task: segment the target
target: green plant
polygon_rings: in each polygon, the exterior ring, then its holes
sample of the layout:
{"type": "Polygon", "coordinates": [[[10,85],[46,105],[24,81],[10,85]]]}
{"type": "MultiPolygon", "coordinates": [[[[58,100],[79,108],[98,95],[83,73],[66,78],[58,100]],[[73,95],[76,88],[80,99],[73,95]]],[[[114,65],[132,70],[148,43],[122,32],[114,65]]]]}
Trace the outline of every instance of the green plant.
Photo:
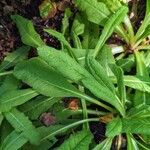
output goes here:
{"type": "Polygon", "coordinates": [[[23,43],[27,45],[20,48],[7,56],[1,64],[0,69],[0,75],[1,79],[0,88],[0,105],[1,143],[0,149],[4,150],[8,149],[15,150],[20,148],[25,149],[50,149],[57,141],[56,135],[62,135],[66,139],[63,144],[55,148],[60,150],[73,149],[92,149],[96,150],[103,149],[111,149],[112,143],[116,136],[117,145],[115,149],[120,149],[122,144],[122,139],[126,139],[127,150],[142,149],[150,149],[150,133],[149,129],[150,121],[150,104],[149,100],[150,92],[150,77],[149,79],[150,63],[149,58],[150,54],[149,50],[150,48],[148,36],[150,35],[150,1],[147,0],[147,5],[145,18],[142,24],[136,34],[129,18],[127,15],[128,7],[124,2],[117,0],[75,0],[74,2],[80,11],[76,15],[70,32],[66,29],[69,25],[68,20],[71,13],[68,9],[66,10],[61,33],[50,29],[44,29],[44,31],[57,38],[61,43],[61,50],[57,50],[51,47],[46,46],[34,28],[32,22],[18,15],[11,16],[14,22],[15,22],[19,30],[23,43]],[[90,122],[103,122],[105,117],[106,128],[105,139],[97,144],[92,140],[93,136],[89,129],[90,122]],[[50,109],[56,116],[57,120],[55,124],[48,127],[42,126],[38,119],[39,115],[50,109]],[[75,97],[80,99],[79,109],[72,110],[64,108],[61,104],[61,98],[65,97],[75,97]],[[106,42],[110,38],[113,33],[117,34],[126,44],[121,46],[116,43],[115,47],[106,42]],[[38,57],[27,59],[27,54],[30,48],[28,46],[37,48],[38,57]],[[77,127],[83,124],[83,127],[79,132],[77,127]],[[96,108],[95,110],[90,106],[94,104],[96,108]],[[25,89],[23,87],[24,83],[28,85],[25,89]],[[74,44],[69,44],[72,39],[74,44]],[[107,116],[112,116],[108,120],[107,116]],[[68,137],[72,132],[72,136],[68,137]],[[67,118],[72,117],[72,119],[67,118]]]}

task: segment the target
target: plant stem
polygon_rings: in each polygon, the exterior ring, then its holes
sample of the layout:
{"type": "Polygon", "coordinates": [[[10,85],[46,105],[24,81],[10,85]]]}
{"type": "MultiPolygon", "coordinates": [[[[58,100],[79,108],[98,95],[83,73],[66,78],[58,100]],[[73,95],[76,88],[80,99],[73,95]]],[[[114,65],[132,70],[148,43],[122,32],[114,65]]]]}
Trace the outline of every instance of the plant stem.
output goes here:
{"type": "Polygon", "coordinates": [[[104,104],[97,100],[86,95],[83,96],[82,94],[83,98],[90,102],[102,107],[111,112],[116,113],[116,110],[104,104]]]}
{"type": "Polygon", "coordinates": [[[2,72],[1,71],[0,76],[5,76],[13,73],[13,71],[7,71],[6,72],[2,72]]]}
{"type": "MultiPolygon", "coordinates": [[[[87,109],[87,113],[93,115],[102,116],[107,114],[108,113],[96,110],[91,110],[87,109]]],[[[79,110],[75,110],[80,113],[81,112],[82,114],[83,110],[81,109],[77,109],[79,110]]]]}
{"type": "Polygon", "coordinates": [[[124,50],[123,46],[112,45],[108,45],[111,47],[113,55],[124,52],[124,50]]]}
{"type": "Polygon", "coordinates": [[[126,16],[124,22],[127,27],[129,35],[130,45],[133,46],[135,42],[134,34],[134,30],[130,20],[128,16],[126,16]]]}
{"type": "Polygon", "coordinates": [[[60,133],[66,130],[74,127],[78,125],[82,124],[86,122],[92,122],[90,121],[94,122],[98,122],[99,120],[99,118],[92,118],[90,119],[86,119],[78,121],[74,123],[68,125],[60,129],[58,129],[58,130],[53,132],[48,135],[46,135],[43,139],[42,137],[41,142],[47,139],[60,133]]]}
{"type": "Polygon", "coordinates": [[[150,50],[150,45],[145,45],[141,46],[138,46],[137,49],[140,50],[150,50]]]}
{"type": "MultiPolygon", "coordinates": [[[[83,117],[84,119],[88,119],[88,116],[86,103],[85,99],[81,99],[81,102],[83,110],[83,117]]],[[[87,121],[86,123],[83,124],[83,128],[88,130],[89,129],[89,125],[87,121]]],[[[84,87],[83,87],[79,85],[79,90],[82,92],[84,92],[84,87]]]]}

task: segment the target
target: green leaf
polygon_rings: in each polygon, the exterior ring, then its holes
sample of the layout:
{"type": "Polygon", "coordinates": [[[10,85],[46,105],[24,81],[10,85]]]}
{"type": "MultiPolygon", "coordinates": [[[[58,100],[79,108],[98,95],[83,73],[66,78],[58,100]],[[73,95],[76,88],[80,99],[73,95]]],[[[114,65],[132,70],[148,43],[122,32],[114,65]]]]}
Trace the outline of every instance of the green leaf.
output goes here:
{"type": "Polygon", "coordinates": [[[100,84],[104,86],[114,93],[115,93],[115,88],[111,81],[107,75],[106,71],[105,70],[98,61],[97,61],[92,57],[89,56],[87,59],[87,65],[90,72],[100,84]]]}
{"type": "Polygon", "coordinates": [[[9,75],[8,77],[7,75],[3,82],[1,86],[0,87],[0,95],[2,95],[4,93],[9,91],[18,89],[19,85],[19,83],[20,83],[18,79],[16,79],[13,75],[9,75]]]}
{"type": "Polygon", "coordinates": [[[4,118],[2,114],[0,114],[0,127],[4,118]]]}
{"type": "Polygon", "coordinates": [[[23,46],[14,51],[10,53],[5,57],[3,62],[1,63],[0,68],[0,72],[5,71],[3,70],[8,69],[13,66],[27,57],[28,52],[30,49],[30,47],[28,46],[23,46]]]}
{"type": "Polygon", "coordinates": [[[146,6],[147,4],[146,9],[146,14],[141,26],[140,27],[137,32],[136,34],[136,38],[135,36],[136,40],[139,40],[141,36],[146,30],[146,29],[150,24],[150,1],[148,0],[147,1],[147,2],[146,6]]]}
{"type": "Polygon", "coordinates": [[[150,12],[150,0],[147,0],[146,5],[146,17],[150,12]]]}
{"type": "Polygon", "coordinates": [[[98,144],[93,150],[111,150],[111,147],[113,138],[108,138],[98,144]]]}
{"type": "Polygon", "coordinates": [[[111,48],[106,45],[104,45],[101,50],[101,51],[98,56],[97,58],[98,62],[102,65],[103,68],[105,68],[107,75],[107,76],[111,76],[113,74],[111,70],[110,69],[109,64],[114,63],[115,63],[115,60],[111,50],[111,48]]]}
{"type": "Polygon", "coordinates": [[[50,108],[57,102],[60,101],[60,98],[56,98],[52,97],[48,98],[43,97],[39,97],[37,98],[32,100],[28,102],[27,102],[19,107],[20,110],[27,115],[30,119],[34,120],[38,119],[38,118],[41,114],[45,112],[50,108]]]}
{"type": "MultiPolygon", "coordinates": [[[[52,125],[48,127],[43,126],[38,128],[37,129],[40,135],[41,139],[43,139],[48,136],[48,135],[57,131],[65,127],[65,125],[57,124],[59,125],[52,125]]],[[[54,139],[55,135],[53,136],[51,136],[47,138],[47,140],[51,140],[54,139]]],[[[67,129],[63,131],[62,130],[61,134],[65,132],[66,132],[67,129]]],[[[41,140],[42,143],[44,140],[41,140]]]]}
{"type": "Polygon", "coordinates": [[[28,140],[24,137],[23,136],[22,134],[18,133],[15,131],[12,132],[7,136],[3,142],[0,147],[0,150],[17,150],[22,147],[25,143],[27,143],[28,140]]]}
{"type": "Polygon", "coordinates": [[[150,135],[149,126],[150,128],[150,117],[146,117],[148,118],[126,118],[122,119],[122,125],[123,129],[122,127],[122,132],[131,133],[137,134],[141,134],[150,135]]]}
{"type": "Polygon", "coordinates": [[[15,109],[13,109],[9,112],[4,113],[4,115],[9,123],[15,128],[16,132],[18,132],[22,133],[22,135],[28,139],[32,144],[39,144],[40,138],[40,136],[37,130],[33,125],[31,121],[22,113],[18,111],[18,110],[14,108],[15,109]]]}
{"type": "Polygon", "coordinates": [[[56,70],[56,71],[60,73],[64,76],[71,80],[76,82],[80,82],[80,80],[86,76],[87,76],[87,73],[89,76],[89,73],[74,60],[68,55],[66,53],[59,51],[56,50],[56,49],[46,46],[42,46],[44,47],[39,47],[38,49],[38,53],[41,58],[45,60],[48,64],[50,66],[56,70]]]}
{"type": "Polygon", "coordinates": [[[11,16],[12,19],[16,24],[19,30],[21,37],[22,42],[27,45],[34,47],[38,47],[46,44],[42,41],[42,40],[39,35],[35,30],[33,24],[30,20],[27,19],[22,17],[23,16],[18,15],[15,15],[11,16]]]}
{"type": "Polygon", "coordinates": [[[90,21],[97,24],[104,24],[110,13],[105,4],[100,2],[97,2],[97,0],[75,0],[75,3],[80,11],[83,11],[86,15],[89,21],[90,21]]]}
{"type": "Polygon", "coordinates": [[[45,17],[46,19],[49,15],[53,10],[53,5],[51,1],[50,1],[44,0],[46,1],[43,1],[39,7],[40,16],[45,19],[45,17]]]}
{"type": "Polygon", "coordinates": [[[103,46],[108,38],[110,37],[116,27],[117,26],[122,22],[126,15],[128,11],[127,7],[122,6],[122,7],[119,8],[116,13],[115,13],[111,16],[110,16],[109,20],[105,23],[104,30],[103,28],[102,33],[98,42],[95,48],[94,57],[96,57],[103,46]]]}
{"type": "Polygon", "coordinates": [[[52,29],[44,29],[44,31],[50,34],[50,35],[55,37],[60,41],[66,46],[69,47],[71,47],[69,43],[65,38],[63,34],[56,31],[52,29]]]}
{"type": "Polygon", "coordinates": [[[84,68],[82,67],[68,55],[67,54],[63,52],[57,51],[55,49],[45,46],[43,47],[38,48],[38,52],[39,56],[47,62],[49,66],[50,66],[56,70],[58,72],[68,79],[69,79],[77,83],[78,83],[82,82],[84,86],[90,90],[94,95],[111,104],[117,108],[122,114],[124,113],[124,109],[117,96],[105,87],[97,82],[93,76],[84,68]]]}
{"type": "Polygon", "coordinates": [[[110,11],[114,12],[119,8],[122,6],[120,2],[120,0],[101,0],[102,2],[106,4],[107,8],[109,8],[110,11]]]}
{"type": "Polygon", "coordinates": [[[129,134],[127,134],[127,150],[139,150],[139,148],[136,142],[133,137],[129,134]]]}
{"type": "Polygon", "coordinates": [[[10,109],[16,106],[20,105],[28,101],[38,95],[37,92],[36,92],[31,89],[26,89],[24,90],[20,90],[10,91],[6,92],[0,96],[0,112],[6,112],[12,110],[10,109]]]}
{"type": "Polygon", "coordinates": [[[76,19],[75,17],[72,27],[72,30],[71,31],[74,43],[74,46],[79,49],[82,49],[82,45],[79,37],[78,36],[83,34],[84,32],[85,25],[82,23],[81,18],[79,15],[76,15],[76,19]]]}
{"type": "Polygon", "coordinates": [[[68,138],[70,139],[68,139],[57,149],[62,150],[72,150],[74,149],[79,150],[83,149],[81,150],[85,150],[89,149],[89,144],[90,144],[93,137],[92,136],[90,132],[88,131],[80,131],[80,132],[73,134],[68,138]]]}
{"type": "Polygon", "coordinates": [[[108,124],[106,128],[106,136],[109,137],[114,137],[120,134],[121,134],[122,130],[122,120],[120,118],[116,118],[114,119],[109,123],[108,124]]]}
{"type": "Polygon", "coordinates": [[[115,63],[122,68],[124,72],[129,72],[135,64],[134,56],[132,55],[129,56],[129,57],[122,59],[120,59],[115,63]]]}
{"type": "MultiPolygon", "coordinates": [[[[127,75],[125,75],[124,78],[124,83],[125,85],[134,89],[138,89],[137,90],[150,93],[150,82],[146,80],[144,80],[141,78],[133,76],[127,75]]],[[[111,78],[114,83],[117,83],[117,80],[113,77],[111,77],[111,78]]]]}
{"type": "Polygon", "coordinates": [[[77,89],[68,82],[67,81],[64,77],[60,75],[51,68],[42,60],[38,58],[34,58],[28,61],[25,61],[19,64],[15,67],[14,74],[16,77],[22,80],[26,83],[31,86],[37,91],[41,94],[42,94],[49,97],[64,97],[77,96],[81,94],[77,89]]]}
{"type": "Polygon", "coordinates": [[[122,69],[118,66],[114,64],[111,64],[109,65],[112,71],[116,77],[117,79],[118,92],[119,96],[120,99],[123,104],[124,105],[125,105],[126,99],[126,91],[123,77],[123,73],[122,69]]]}
{"type": "Polygon", "coordinates": [[[62,43],[67,49],[68,54],[72,57],[77,61],[77,59],[74,54],[72,50],[72,48],[68,41],[66,40],[63,34],[51,29],[44,29],[44,31],[55,37],[61,42],[62,42],[62,43]]]}

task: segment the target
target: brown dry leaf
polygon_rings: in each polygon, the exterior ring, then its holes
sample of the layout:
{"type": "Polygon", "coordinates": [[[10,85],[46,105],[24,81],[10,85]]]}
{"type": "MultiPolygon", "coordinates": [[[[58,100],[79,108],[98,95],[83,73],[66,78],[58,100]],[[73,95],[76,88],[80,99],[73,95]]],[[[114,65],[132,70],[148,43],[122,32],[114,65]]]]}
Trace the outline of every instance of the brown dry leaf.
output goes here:
{"type": "Polygon", "coordinates": [[[78,105],[78,99],[71,99],[71,101],[69,103],[68,108],[72,110],[77,110],[79,108],[78,105]]]}
{"type": "Polygon", "coordinates": [[[107,114],[107,115],[100,117],[100,121],[103,123],[107,123],[111,122],[113,118],[113,114],[107,114]]]}

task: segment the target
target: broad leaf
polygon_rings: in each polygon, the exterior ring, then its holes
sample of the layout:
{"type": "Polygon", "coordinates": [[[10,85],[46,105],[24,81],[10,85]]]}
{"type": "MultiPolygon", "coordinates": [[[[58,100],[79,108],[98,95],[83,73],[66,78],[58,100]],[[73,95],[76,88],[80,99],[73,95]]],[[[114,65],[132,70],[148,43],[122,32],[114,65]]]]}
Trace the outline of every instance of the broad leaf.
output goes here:
{"type": "Polygon", "coordinates": [[[127,150],[139,150],[139,148],[135,140],[132,136],[133,135],[127,134],[127,150]]]}
{"type": "MultiPolygon", "coordinates": [[[[146,80],[145,81],[141,78],[133,76],[125,75],[124,78],[124,83],[125,85],[134,89],[138,89],[137,90],[150,93],[150,82],[146,80]]],[[[117,83],[117,81],[115,77],[111,77],[112,81],[115,83],[117,83]]]]}
{"type": "Polygon", "coordinates": [[[16,79],[13,75],[9,75],[8,77],[7,75],[3,82],[1,86],[0,87],[0,95],[1,95],[6,92],[13,90],[15,90],[19,88],[19,83],[20,83],[18,79],[16,79]]]}
{"type": "Polygon", "coordinates": [[[100,2],[97,2],[97,0],[75,0],[75,3],[80,11],[83,11],[86,15],[89,21],[90,21],[97,24],[104,24],[105,21],[108,17],[110,13],[105,4],[100,2]]]}
{"type": "Polygon", "coordinates": [[[69,139],[68,139],[57,149],[62,150],[73,150],[71,149],[82,150],[80,149],[85,150],[89,149],[89,144],[90,144],[93,137],[92,136],[90,132],[88,131],[81,131],[79,132],[74,134],[69,137],[69,139]]]}
{"type": "Polygon", "coordinates": [[[38,95],[38,93],[31,89],[27,89],[25,90],[15,90],[6,92],[0,96],[0,112],[6,112],[10,110],[11,108],[22,104],[28,101],[38,95]]]}
{"type": "Polygon", "coordinates": [[[11,16],[12,19],[16,24],[19,30],[21,37],[22,42],[27,45],[34,47],[38,47],[42,45],[46,45],[45,44],[42,40],[38,34],[35,30],[33,24],[30,20],[27,19],[22,17],[23,16],[16,15],[11,16]]]}
{"type": "Polygon", "coordinates": [[[122,114],[124,113],[124,109],[117,96],[113,93],[107,88],[97,82],[93,76],[84,68],[82,67],[68,55],[67,54],[63,52],[57,51],[55,49],[45,46],[43,47],[38,48],[38,52],[39,56],[47,62],[49,66],[50,66],[56,70],[58,72],[68,79],[69,79],[77,83],[81,83],[80,82],[87,88],[96,96],[109,103],[116,107],[122,114]]]}
{"type": "Polygon", "coordinates": [[[51,29],[44,29],[44,31],[50,34],[50,35],[55,37],[60,41],[66,46],[70,48],[71,47],[69,43],[65,38],[63,34],[51,29]]]}
{"type": "Polygon", "coordinates": [[[2,63],[1,62],[0,68],[0,72],[6,69],[8,69],[13,66],[27,57],[27,54],[30,49],[31,48],[27,46],[23,46],[21,47],[16,50],[12,52],[7,55],[2,63]]]}
{"type": "Polygon", "coordinates": [[[102,33],[98,42],[95,48],[95,51],[93,55],[96,57],[103,46],[108,38],[110,37],[116,27],[117,26],[122,22],[126,15],[128,10],[127,8],[122,6],[122,7],[119,8],[117,12],[112,15],[106,23],[103,30],[102,29],[102,33]]]}
{"type": "Polygon", "coordinates": [[[31,121],[22,113],[18,111],[18,110],[14,108],[14,110],[13,108],[10,112],[4,113],[4,115],[9,123],[14,127],[16,131],[22,133],[22,135],[28,139],[32,144],[39,144],[40,138],[40,136],[37,130],[33,125],[31,121]]]}
{"type": "Polygon", "coordinates": [[[95,147],[94,148],[93,150],[111,150],[111,146],[112,144],[113,138],[109,138],[105,139],[105,140],[101,142],[95,147]]]}
{"type": "Polygon", "coordinates": [[[123,72],[121,68],[115,64],[111,64],[109,65],[112,71],[116,77],[117,79],[118,93],[120,99],[123,104],[125,105],[126,99],[126,92],[123,76],[123,72]]]}
{"type": "Polygon", "coordinates": [[[107,75],[106,71],[105,70],[101,65],[101,64],[97,62],[94,58],[89,56],[87,59],[87,65],[90,72],[93,76],[99,83],[107,88],[109,88],[109,90],[111,90],[114,94],[115,92],[115,88],[112,83],[108,76],[107,75]]]}
{"type": "Polygon", "coordinates": [[[143,105],[139,107],[135,107],[129,110],[127,116],[133,118],[143,118],[150,117],[150,106],[148,105],[143,105]]]}
{"type": "Polygon", "coordinates": [[[115,60],[111,50],[111,48],[106,45],[105,44],[102,48],[100,53],[99,54],[97,59],[100,64],[101,64],[104,69],[105,67],[106,74],[107,72],[107,76],[109,76],[113,75],[112,71],[110,69],[109,64],[111,63],[115,63],[115,60]]]}
{"type": "Polygon", "coordinates": [[[150,117],[146,117],[148,118],[130,118],[122,119],[122,131],[128,133],[141,134],[150,135],[150,129],[149,131],[150,123],[150,117]]]}
{"type": "Polygon", "coordinates": [[[54,104],[60,100],[60,98],[56,98],[52,97],[48,98],[43,97],[39,97],[37,98],[32,100],[20,106],[19,109],[27,115],[30,119],[34,120],[38,119],[39,116],[53,106],[53,104],[54,104]]]}
{"type": "Polygon", "coordinates": [[[0,127],[2,123],[2,122],[4,118],[2,114],[0,112],[0,127]]]}
{"type": "Polygon", "coordinates": [[[122,130],[122,120],[120,118],[116,118],[114,119],[109,123],[108,124],[106,128],[106,136],[109,137],[115,137],[117,135],[121,134],[122,130]]]}
{"type": "Polygon", "coordinates": [[[14,131],[12,132],[7,136],[3,142],[0,147],[1,150],[17,150],[22,147],[26,142],[27,144],[28,139],[24,137],[21,133],[16,133],[18,132],[14,131]]]}
{"type": "Polygon", "coordinates": [[[34,58],[28,61],[25,61],[19,64],[15,67],[14,74],[16,77],[22,80],[26,83],[32,87],[40,93],[46,96],[51,97],[67,97],[80,95],[80,92],[73,86],[68,82],[67,81],[64,77],[60,75],[51,68],[42,60],[38,58],[34,58]]]}

